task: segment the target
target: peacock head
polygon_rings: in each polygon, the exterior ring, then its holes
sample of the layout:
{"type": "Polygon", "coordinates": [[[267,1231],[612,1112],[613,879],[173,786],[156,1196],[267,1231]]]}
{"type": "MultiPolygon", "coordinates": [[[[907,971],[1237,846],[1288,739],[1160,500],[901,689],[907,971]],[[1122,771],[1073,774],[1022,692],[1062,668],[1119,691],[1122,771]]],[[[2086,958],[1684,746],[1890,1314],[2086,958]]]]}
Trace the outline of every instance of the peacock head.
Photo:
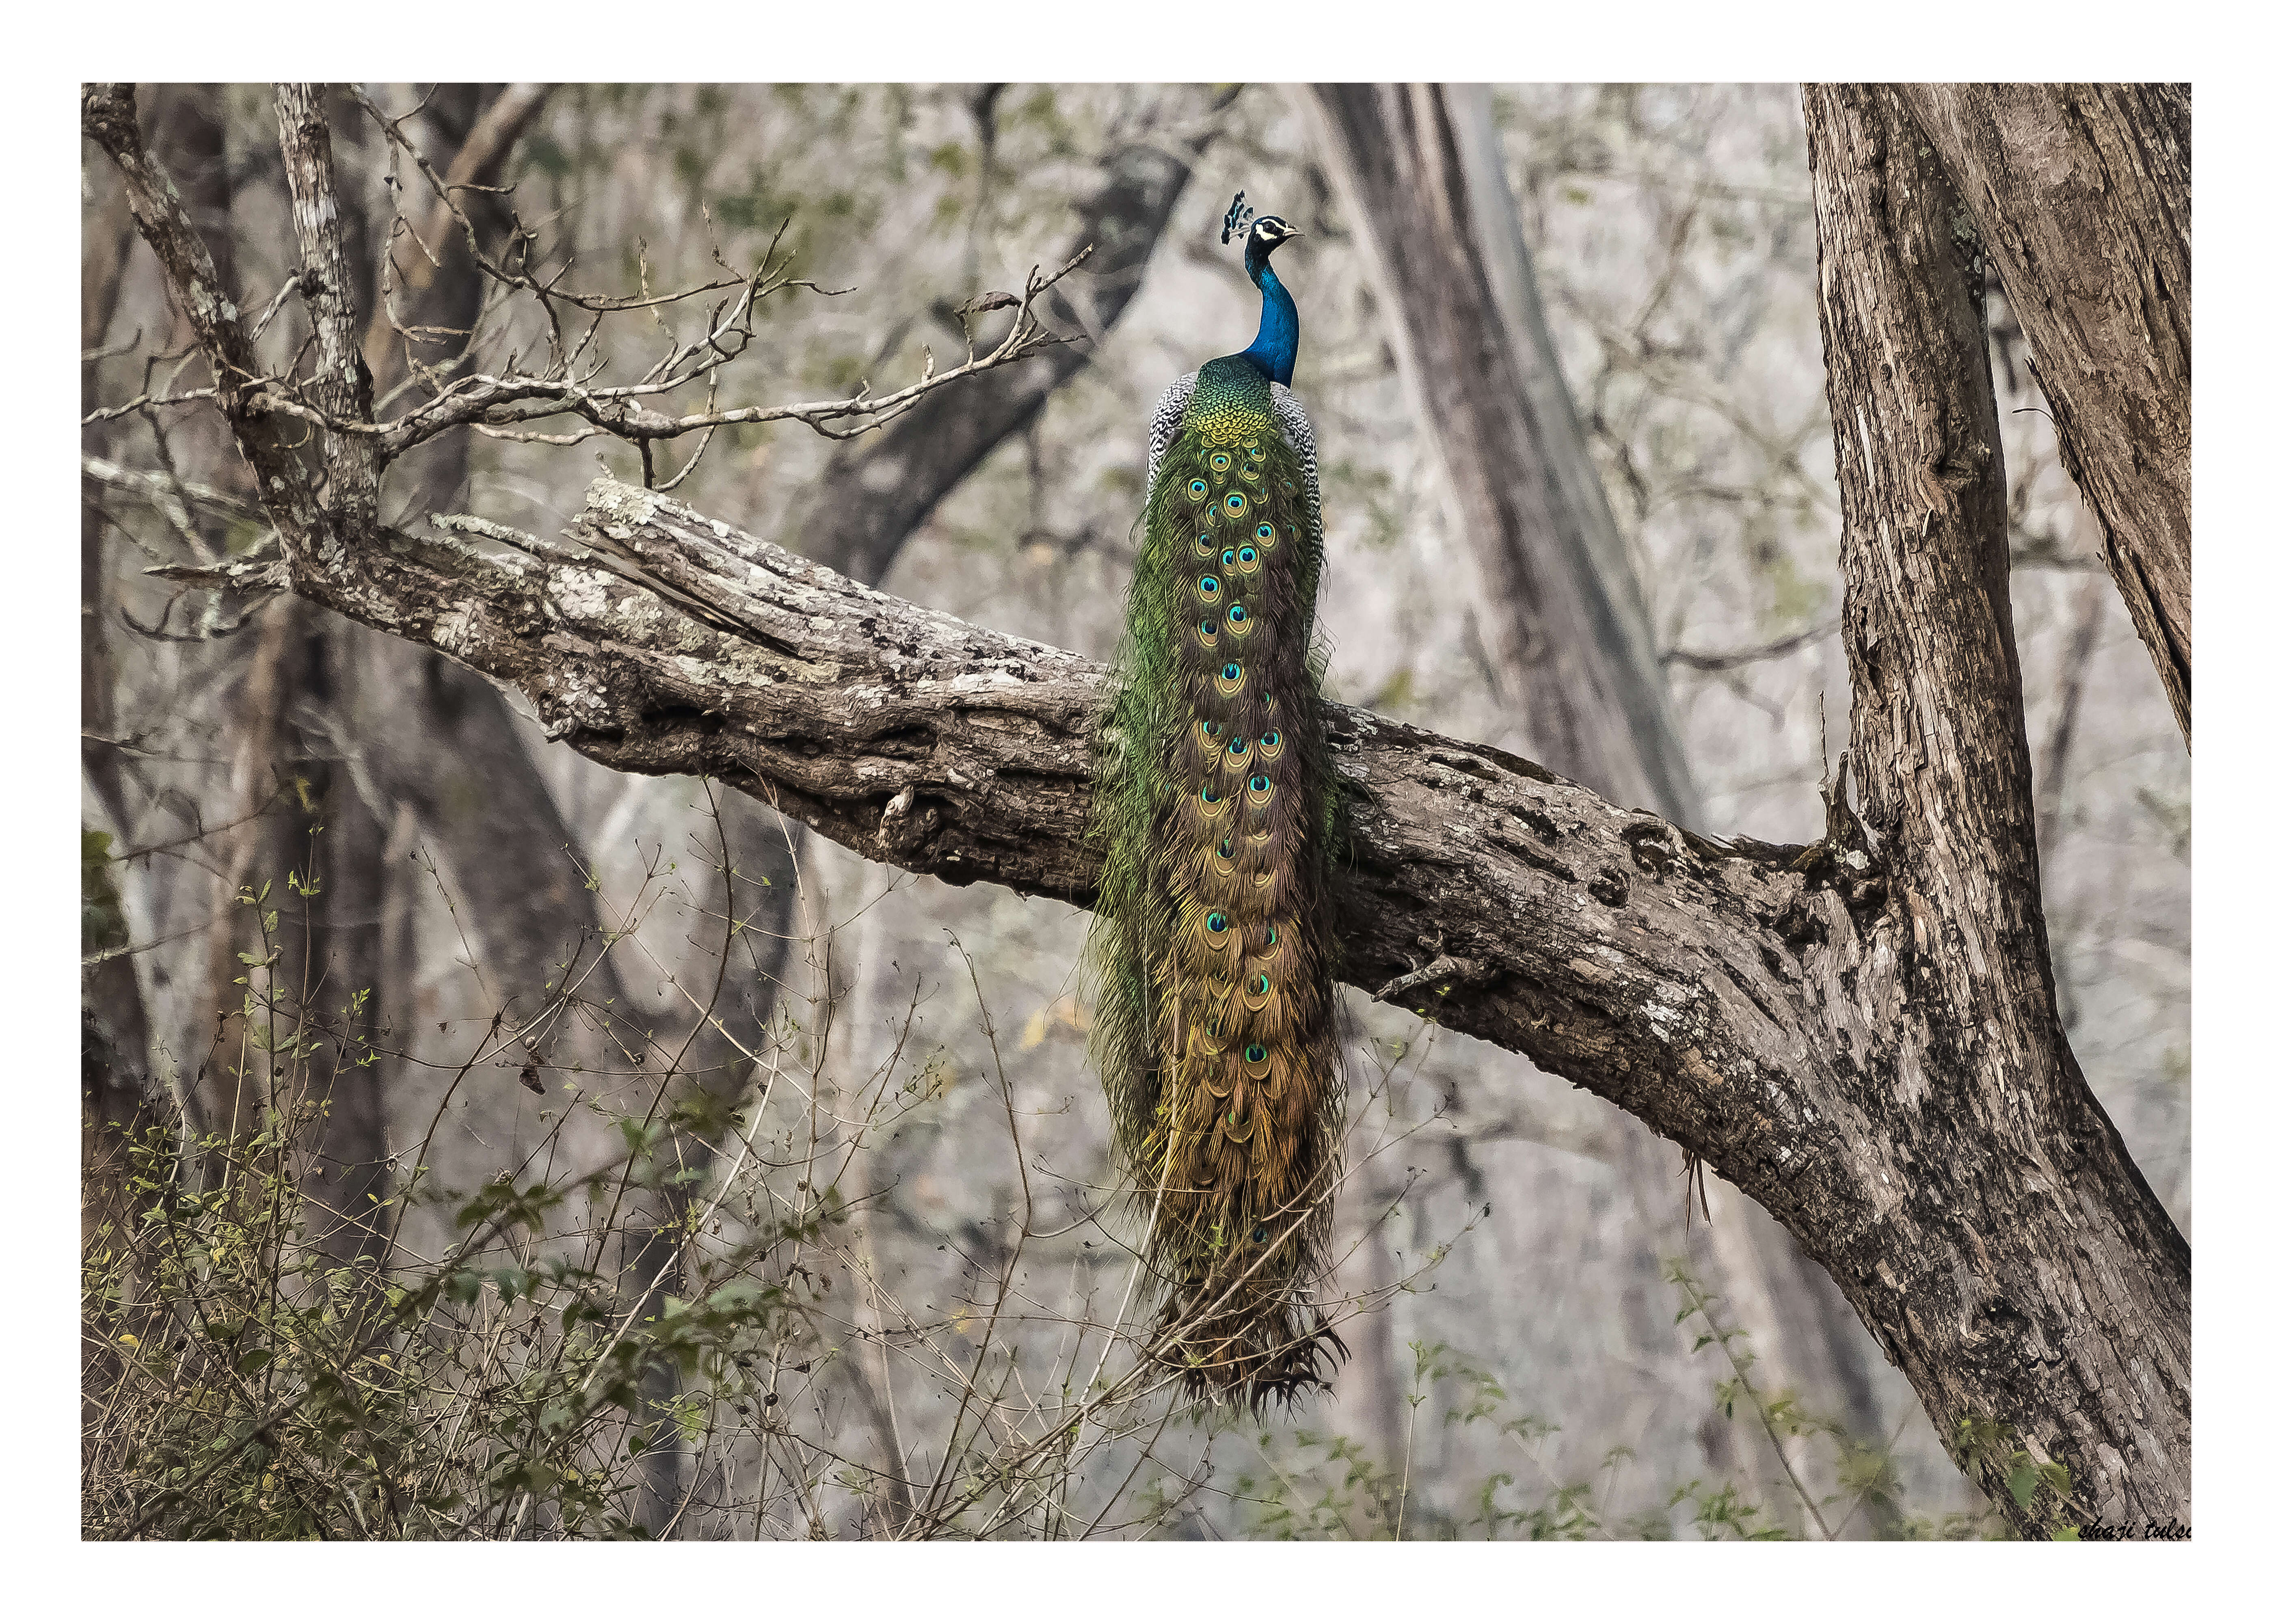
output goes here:
{"type": "Polygon", "coordinates": [[[1245,191],[1237,193],[1224,218],[1222,241],[1228,244],[1236,235],[1247,238],[1246,257],[1251,274],[1257,272],[1278,246],[1303,232],[1278,214],[1259,214],[1245,204],[1245,191]]]}

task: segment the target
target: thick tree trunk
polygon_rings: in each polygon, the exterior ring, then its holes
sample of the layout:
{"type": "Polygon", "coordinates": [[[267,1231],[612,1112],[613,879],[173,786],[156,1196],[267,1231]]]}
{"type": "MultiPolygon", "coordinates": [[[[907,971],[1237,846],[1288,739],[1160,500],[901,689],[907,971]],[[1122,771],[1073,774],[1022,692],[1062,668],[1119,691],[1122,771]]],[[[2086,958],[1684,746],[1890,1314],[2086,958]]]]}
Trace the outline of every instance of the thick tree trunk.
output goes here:
{"type": "MultiPolygon", "coordinates": [[[[118,1192],[107,1187],[122,1163],[124,1146],[111,1126],[131,1129],[140,1121],[146,1106],[183,1130],[182,1109],[154,1079],[147,1010],[133,956],[105,959],[82,974],[83,1164],[90,1213],[118,1192]]],[[[117,853],[127,846],[131,809],[122,754],[109,743],[117,725],[106,516],[94,491],[87,490],[81,503],[81,766],[117,853]]],[[[101,349],[117,308],[127,252],[136,239],[123,187],[106,171],[99,200],[85,228],[81,325],[82,352],[101,349]]],[[[96,368],[82,366],[82,413],[96,408],[96,368]]],[[[81,436],[89,455],[105,450],[106,433],[99,425],[81,436]]],[[[131,878],[121,871],[115,876],[122,889],[131,878]]]]}
{"type": "Polygon", "coordinates": [[[2184,737],[2191,734],[2191,88],[2184,85],[1968,85],[1904,86],[1899,97],[1938,154],[2008,293],[2057,427],[2063,462],[2101,527],[2107,563],[2162,680],[2184,737]]]}
{"type": "MultiPolygon", "coordinates": [[[[1871,1050],[1849,1087],[1881,1128],[1886,1202],[1965,1213],[1963,1245],[1913,1244],[1849,1275],[1851,1293],[1947,1437],[1968,1417],[2015,1425],[2024,1448],[2076,1474],[2085,1503],[2107,1520],[2187,1516],[2189,1347],[2187,1248],[2136,1171],[2078,1071],[2058,1017],[2039,886],[2020,672],[2007,590],[2007,496],[1983,316],[1981,244],[1967,209],[1891,90],[1811,86],[1805,96],[1821,254],[1819,295],[1843,511],[1844,637],[1855,693],[1852,734],[1864,870],[1851,898],[1863,1006],[1872,1020],[1871,1050]],[[2045,1259],[2066,1249],[2080,1254],[2074,1275],[2048,1277],[2045,1259]],[[1999,1147],[1995,1157],[1952,1154],[1954,1145],[1999,1147]]],[[[2069,1515],[2045,1500],[2020,1513],[2022,1527],[2040,1533],[2069,1515]]]]}

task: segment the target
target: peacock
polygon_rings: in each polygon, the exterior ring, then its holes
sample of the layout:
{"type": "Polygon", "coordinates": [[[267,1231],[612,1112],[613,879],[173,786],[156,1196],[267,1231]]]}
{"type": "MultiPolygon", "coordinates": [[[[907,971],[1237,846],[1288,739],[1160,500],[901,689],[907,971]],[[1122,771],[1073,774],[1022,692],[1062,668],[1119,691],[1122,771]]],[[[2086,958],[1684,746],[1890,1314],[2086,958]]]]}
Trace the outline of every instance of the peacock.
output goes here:
{"type": "Polygon", "coordinates": [[[1101,900],[1088,956],[1096,1018],[1092,1041],[1144,1236],[1141,1267],[1160,1313],[1148,1350],[1194,1401],[1291,1403],[1323,1378],[1343,1350],[1317,1304],[1339,1157],[1342,1090],[1327,860],[1337,814],[1319,698],[1325,655],[1312,629],[1324,560],[1315,445],[1307,415],[1290,388],[1299,336],[1296,304],[1270,260],[1299,230],[1275,214],[1257,216],[1240,192],[1225,214],[1222,241],[1244,235],[1246,270],[1262,297],[1255,342],[1171,384],[1152,417],[1142,537],[1105,724],[1091,833],[1102,854],[1101,900]]]}

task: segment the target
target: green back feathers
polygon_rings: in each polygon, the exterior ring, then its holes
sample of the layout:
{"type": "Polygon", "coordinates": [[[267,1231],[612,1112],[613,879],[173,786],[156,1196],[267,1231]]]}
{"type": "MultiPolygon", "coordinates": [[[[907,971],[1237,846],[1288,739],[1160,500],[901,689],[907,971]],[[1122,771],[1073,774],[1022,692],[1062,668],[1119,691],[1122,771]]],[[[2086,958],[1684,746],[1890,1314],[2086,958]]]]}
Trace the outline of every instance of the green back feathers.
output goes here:
{"type": "Polygon", "coordinates": [[[1334,999],[1335,951],[1324,871],[1334,796],[1319,715],[1320,665],[1311,631],[1323,555],[1307,470],[1274,411],[1268,380],[1241,357],[1204,367],[1150,488],[1092,823],[1104,868],[1089,963],[1097,1017],[1093,1042],[1146,1233],[1145,1259],[1164,1312],[1156,1356],[1183,1370],[1195,1395],[1290,1396],[1318,1378],[1319,1333],[1310,1292],[1322,1267],[1342,1099],[1334,999]]]}

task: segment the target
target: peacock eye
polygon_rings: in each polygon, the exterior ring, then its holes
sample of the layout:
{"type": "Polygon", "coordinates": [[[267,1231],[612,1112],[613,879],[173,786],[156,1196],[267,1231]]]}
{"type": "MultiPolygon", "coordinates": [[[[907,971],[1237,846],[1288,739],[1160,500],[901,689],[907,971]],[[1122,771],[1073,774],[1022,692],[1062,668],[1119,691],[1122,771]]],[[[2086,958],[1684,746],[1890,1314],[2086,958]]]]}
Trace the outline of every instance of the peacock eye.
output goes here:
{"type": "Polygon", "coordinates": [[[1239,492],[1235,491],[1224,498],[1224,506],[1226,512],[1236,518],[1244,512],[1246,505],[1245,497],[1239,492]]]}
{"type": "Polygon", "coordinates": [[[1280,735],[1276,730],[1272,730],[1265,734],[1261,742],[1266,749],[1276,749],[1280,743],[1280,735]]]}
{"type": "Polygon", "coordinates": [[[1246,741],[1240,736],[1234,736],[1228,747],[1229,752],[1235,755],[1244,754],[1246,748],[1246,741]]]}
{"type": "Polygon", "coordinates": [[[1226,681],[1238,681],[1242,674],[1242,669],[1237,662],[1226,664],[1223,670],[1222,676],[1226,681]]]}
{"type": "Polygon", "coordinates": [[[1204,478],[1196,477],[1190,481],[1187,487],[1188,498],[1194,501],[1201,500],[1207,496],[1209,489],[1208,482],[1204,478]]]}
{"type": "Polygon", "coordinates": [[[1245,1050],[1245,1058],[1249,1064],[1261,1064],[1268,1058],[1268,1051],[1264,1045],[1252,1042],[1245,1050]]]}
{"type": "Polygon", "coordinates": [[[1232,458],[1227,453],[1218,452],[1212,455],[1209,460],[1210,466],[1215,471],[1223,472],[1231,469],[1232,458]]]}
{"type": "Polygon", "coordinates": [[[1217,849],[1218,855],[1227,860],[1232,859],[1233,853],[1233,841],[1228,837],[1219,843],[1217,849]]]}
{"type": "Polygon", "coordinates": [[[1249,787],[1251,793],[1259,795],[1267,793],[1270,787],[1270,780],[1267,775],[1258,774],[1250,778],[1249,787]]]}
{"type": "Polygon", "coordinates": [[[1258,1224],[1254,1230],[1251,1238],[1254,1243],[1259,1244],[1262,1244],[1268,1239],[1268,1229],[1263,1225],[1258,1224]]]}
{"type": "Polygon", "coordinates": [[[1267,947],[1276,947],[1279,941],[1279,934],[1275,927],[1267,928],[1266,943],[1267,947]]]}
{"type": "Polygon", "coordinates": [[[1248,617],[1244,606],[1236,605],[1229,611],[1228,619],[1235,626],[1245,624],[1248,617]]]}
{"type": "Polygon", "coordinates": [[[1245,546],[1239,550],[1239,560],[1243,565],[1249,565],[1254,563],[1258,555],[1255,549],[1251,546],[1245,546]]]}
{"type": "Polygon", "coordinates": [[[1216,635],[1217,631],[1216,623],[1211,620],[1204,620],[1201,624],[1201,633],[1205,637],[1212,637],[1216,635]]]}
{"type": "Polygon", "coordinates": [[[1254,532],[1256,540],[1261,543],[1269,544],[1273,538],[1275,533],[1272,526],[1268,522],[1260,523],[1254,532]]]}
{"type": "Polygon", "coordinates": [[[1228,922],[1226,916],[1220,912],[1210,912],[1205,921],[1205,927],[1210,934],[1221,934],[1228,929],[1228,922]]]}
{"type": "Polygon", "coordinates": [[[1250,991],[1259,996],[1268,993],[1270,988],[1269,977],[1266,974],[1259,974],[1250,982],[1250,991]]]}
{"type": "Polygon", "coordinates": [[[1227,549],[1223,553],[1221,561],[1225,568],[1229,568],[1234,566],[1237,556],[1235,550],[1227,549]]]}
{"type": "Polygon", "coordinates": [[[1204,785],[1200,793],[1201,799],[1204,804],[1215,804],[1219,798],[1213,785],[1204,785]]]}
{"type": "Polygon", "coordinates": [[[1221,590],[1220,583],[1216,577],[1212,575],[1207,575],[1201,578],[1199,584],[1200,592],[1208,595],[1215,594],[1221,590]]]}
{"type": "Polygon", "coordinates": [[[1220,724],[1211,718],[1202,722],[1202,731],[1209,738],[1214,739],[1221,730],[1220,724]]]}

